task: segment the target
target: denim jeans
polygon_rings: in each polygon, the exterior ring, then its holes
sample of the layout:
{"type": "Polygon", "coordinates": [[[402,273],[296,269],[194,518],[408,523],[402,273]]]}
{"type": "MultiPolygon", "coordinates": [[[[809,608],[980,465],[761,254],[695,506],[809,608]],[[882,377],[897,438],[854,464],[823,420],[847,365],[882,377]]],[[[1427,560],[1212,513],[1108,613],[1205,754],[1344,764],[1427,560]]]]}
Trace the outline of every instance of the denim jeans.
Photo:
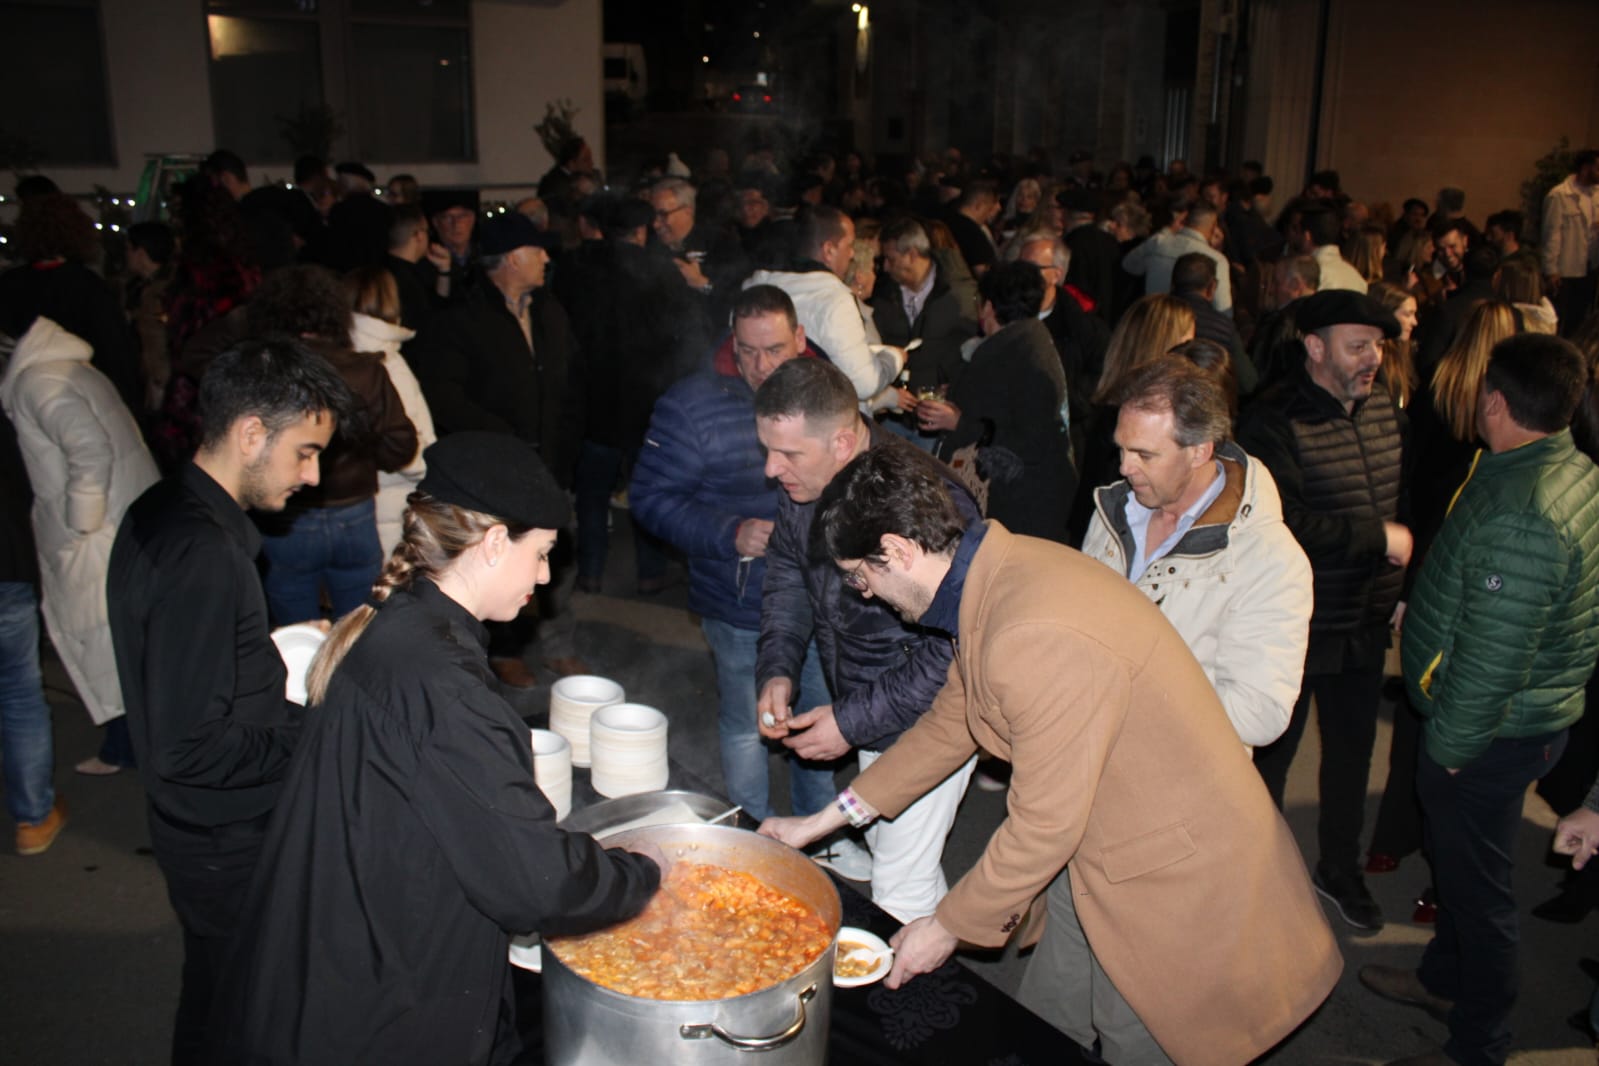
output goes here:
{"type": "Polygon", "coordinates": [[[1526,788],[1553,767],[1566,745],[1565,730],[1541,737],[1493,740],[1484,754],[1452,776],[1422,748],[1418,762],[1417,785],[1425,817],[1426,844],[1439,897],[1434,939],[1427,945],[1417,975],[1431,993],[1455,1001],[1448,1020],[1450,1035],[1444,1049],[1453,1061],[1467,1066],[1498,1066],[1506,1061],[1511,1039],[1509,1020],[1519,986],[1519,922],[1512,882],[1515,842],[1520,829],[1526,788]]]}
{"type": "MultiPolygon", "coordinates": [[[[576,505],[578,575],[585,578],[599,578],[604,574],[609,544],[610,498],[624,464],[623,450],[584,440],[574,474],[576,505]]],[[[666,558],[661,540],[632,521],[632,529],[638,580],[659,579],[666,574],[666,558]]]]}
{"type": "MultiPolygon", "coordinates": [[[[773,814],[769,796],[768,742],[760,736],[757,725],[755,671],[758,630],[742,628],[705,617],[701,626],[713,655],[718,680],[719,702],[718,728],[723,771],[729,798],[759,821],[773,814]]],[[[792,813],[799,816],[816,812],[832,802],[838,792],[830,765],[804,761],[789,754],[789,769],[792,813]]],[[[831,702],[814,642],[809,646],[794,701],[796,714],[831,702]]]]}
{"type": "Polygon", "coordinates": [[[263,553],[268,563],[263,585],[274,626],[282,626],[321,618],[321,590],[326,587],[335,620],[366,601],[384,563],[377,531],[374,500],[367,500],[345,506],[306,509],[285,517],[282,524],[271,518],[265,523],[271,534],[263,536],[263,553]]]}
{"type": "Polygon", "coordinates": [[[39,656],[39,623],[37,595],[31,583],[0,582],[0,755],[3,759],[6,806],[15,822],[38,823],[48,815],[54,804],[51,710],[45,698],[39,656]]]}

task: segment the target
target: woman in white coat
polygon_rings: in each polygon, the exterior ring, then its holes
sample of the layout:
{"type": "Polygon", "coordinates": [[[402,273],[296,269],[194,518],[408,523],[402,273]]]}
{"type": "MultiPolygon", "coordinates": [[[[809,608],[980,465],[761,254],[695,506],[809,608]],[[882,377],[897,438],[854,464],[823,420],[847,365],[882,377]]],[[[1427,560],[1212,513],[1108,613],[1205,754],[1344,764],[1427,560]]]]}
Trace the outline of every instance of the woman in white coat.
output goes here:
{"type": "Polygon", "coordinates": [[[395,472],[378,471],[379,488],[375,503],[379,539],[385,559],[402,537],[406,500],[426,472],[423,454],[437,438],[431,414],[416,377],[400,352],[400,346],[414,338],[414,331],[399,325],[401,310],[398,288],[391,273],[380,267],[365,267],[352,272],[343,280],[353,311],[350,346],[357,352],[382,352],[384,367],[418,436],[418,451],[410,464],[395,472]]]}
{"type": "MultiPolygon", "coordinates": [[[[93,720],[103,725],[124,713],[108,622],[105,589],[108,561],[116,530],[126,508],[159,476],[131,412],[109,380],[91,365],[91,346],[50,319],[39,316],[30,323],[5,323],[6,331],[21,334],[0,381],[0,402],[13,422],[34,493],[32,520],[41,571],[42,611],[52,643],[93,720]]],[[[90,759],[84,772],[113,773],[118,763],[90,759]]]]}

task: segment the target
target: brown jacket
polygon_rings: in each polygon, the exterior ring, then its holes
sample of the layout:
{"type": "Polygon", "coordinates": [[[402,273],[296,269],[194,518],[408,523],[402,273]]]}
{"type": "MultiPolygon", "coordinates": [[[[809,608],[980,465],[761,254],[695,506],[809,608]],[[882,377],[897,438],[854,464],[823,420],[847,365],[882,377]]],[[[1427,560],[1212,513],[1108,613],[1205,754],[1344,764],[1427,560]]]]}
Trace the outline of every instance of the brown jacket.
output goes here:
{"type": "Polygon", "coordinates": [[[936,910],[941,923],[964,941],[983,946],[1002,945],[1033,910],[1025,938],[1041,933],[1044,888],[1068,865],[1079,920],[1100,964],[1164,1050],[1183,1066],[1236,1066],[1265,1052],[1315,1010],[1335,984],[1343,963],[1296,846],[1199,665],[1159,609],[1117,573],[1074,551],[1011,533],[992,521],[969,567],[959,610],[959,637],[948,683],[926,715],[853,784],[856,793],[886,816],[894,816],[981,747],[1014,764],[1007,817],[973,870],[958,882],[936,910]]]}

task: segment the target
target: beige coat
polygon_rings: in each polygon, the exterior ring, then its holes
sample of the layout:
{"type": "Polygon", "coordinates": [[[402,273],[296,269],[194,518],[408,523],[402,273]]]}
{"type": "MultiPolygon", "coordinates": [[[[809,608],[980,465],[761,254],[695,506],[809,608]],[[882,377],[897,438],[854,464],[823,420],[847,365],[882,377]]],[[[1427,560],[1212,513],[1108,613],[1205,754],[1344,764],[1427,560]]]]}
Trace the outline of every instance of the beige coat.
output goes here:
{"type": "Polygon", "coordinates": [[[1341,957],[1289,830],[1270,799],[1202,669],[1158,609],[1114,571],[1059,545],[1014,535],[992,522],[968,572],[959,611],[960,632],[949,682],[924,717],[854,783],[855,792],[885,815],[892,817],[982,746],[1014,764],[1007,816],[977,864],[938,906],[937,917],[955,936],[983,947],[1004,944],[1032,909],[1027,938],[1041,932],[1042,893],[1063,865],[1068,865],[1079,919],[1099,963],[1165,1051],[1183,1066],[1237,1066],[1262,1054],[1301,1023],[1328,996],[1342,968],[1341,957]]]}

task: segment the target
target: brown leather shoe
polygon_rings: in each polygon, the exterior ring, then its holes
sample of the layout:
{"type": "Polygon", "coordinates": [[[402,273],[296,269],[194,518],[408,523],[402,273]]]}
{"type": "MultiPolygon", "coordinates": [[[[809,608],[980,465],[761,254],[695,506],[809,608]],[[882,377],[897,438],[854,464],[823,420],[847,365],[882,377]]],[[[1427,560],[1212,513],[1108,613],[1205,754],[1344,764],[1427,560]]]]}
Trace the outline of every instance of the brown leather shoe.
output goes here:
{"type": "Polygon", "coordinates": [[[549,658],[544,661],[544,666],[559,677],[565,677],[577,675],[585,675],[592,672],[587,663],[577,656],[549,658]]]}
{"type": "Polygon", "coordinates": [[[67,815],[63,802],[57,799],[51,810],[43,820],[37,823],[18,823],[16,831],[16,851],[19,856],[28,856],[37,855],[49,849],[67,823],[67,815]]]}
{"type": "Polygon", "coordinates": [[[1419,1008],[1438,1020],[1447,1023],[1453,1001],[1432,994],[1424,987],[1415,969],[1369,964],[1359,970],[1358,979],[1366,988],[1382,997],[1398,1003],[1419,1008]]]}
{"type": "Polygon", "coordinates": [[[505,657],[491,659],[491,666],[497,676],[504,685],[519,689],[530,689],[537,686],[537,678],[521,659],[505,657]]]}

